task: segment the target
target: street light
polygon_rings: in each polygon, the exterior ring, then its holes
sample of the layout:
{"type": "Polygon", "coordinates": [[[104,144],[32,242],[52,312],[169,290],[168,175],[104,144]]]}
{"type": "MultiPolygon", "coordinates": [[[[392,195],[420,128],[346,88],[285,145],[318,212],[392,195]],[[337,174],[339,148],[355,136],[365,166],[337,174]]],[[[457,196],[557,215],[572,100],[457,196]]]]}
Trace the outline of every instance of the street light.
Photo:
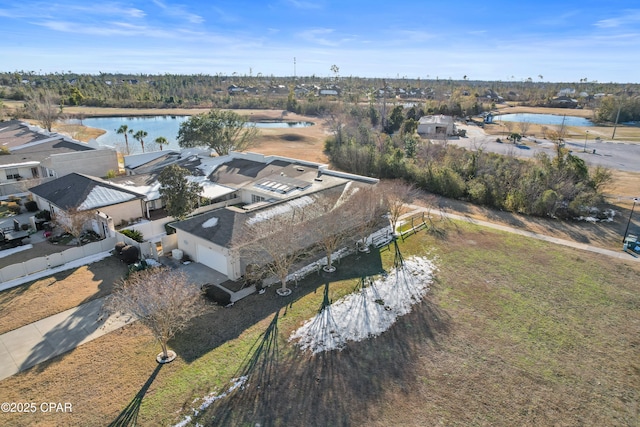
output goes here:
{"type": "Polygon", "coordinates": [[[626,238],[629,228],[631,219],[634,211],[635,205],[640,199],[638,198],[633,198],[633,204],[628,221],[625,232],[623,238],[623,243],[625,242],[626,238]]]}
{"type": "Polygon", "coordinates": [[[589,132],[588,129],[585,134],[585,140],[583,152],[586,152],[587,141],[589,132]]]}

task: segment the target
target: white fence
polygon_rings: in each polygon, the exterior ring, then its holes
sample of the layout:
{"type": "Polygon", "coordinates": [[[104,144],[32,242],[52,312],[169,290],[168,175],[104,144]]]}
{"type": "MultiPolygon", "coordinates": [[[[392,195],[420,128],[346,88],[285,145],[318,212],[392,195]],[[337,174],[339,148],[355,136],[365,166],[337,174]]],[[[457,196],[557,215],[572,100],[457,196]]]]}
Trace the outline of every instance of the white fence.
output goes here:
{"type": "Polygon", "coordinates": [[[31,259],[21,263],[17,263],[0,269],[0,282],[5,282],[46,270],[55,268],[76,260],[86,257],[109,251],[114,249],[117,239],[113,237],[81,246],[68,249],[62,252],[51,254],[47,256],[31,259]]]}

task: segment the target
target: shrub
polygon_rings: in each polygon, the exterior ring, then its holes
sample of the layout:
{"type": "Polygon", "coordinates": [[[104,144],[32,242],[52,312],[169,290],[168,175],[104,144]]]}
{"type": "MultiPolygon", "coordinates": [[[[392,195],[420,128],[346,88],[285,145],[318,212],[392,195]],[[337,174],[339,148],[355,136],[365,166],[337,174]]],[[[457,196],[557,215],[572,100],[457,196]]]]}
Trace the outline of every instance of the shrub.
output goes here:
{"type": "Polygon", "coordinates": [[[18,205],[14,203],[10,203],[8,207],[9,211],[14,214],[20,214],[21,210],[21,207],[18,205]]]}
{"type": "Polygon", "coordinates": [[[144,240],[143,235],[140,231],[136,230],[129,229],[125,229],[120,231],[121,233],[122,234],[138,242],[143,242],[144,240]]]}
{"type": "Polygon", "coordinates": [[[37,212],[38,210],[38,206],[36,202],[34,201],[27,201],[24,206],[28,212],[37,212]]]}
{"type": "Polygon", "coordinates": [[[37,213],[36,213],[35,217],[38,219],[43,219],[46,221],[50,221],[51,219],[51,215],[49,210],[43,210],[37,213]]]}
{"type": "Polygon", "coordinates": [[[121,254],[123,248],[127,246],[126,243],[122,242],[117,242],[114,249],[115,249],[116,254],[119,255],[121,254]]]}

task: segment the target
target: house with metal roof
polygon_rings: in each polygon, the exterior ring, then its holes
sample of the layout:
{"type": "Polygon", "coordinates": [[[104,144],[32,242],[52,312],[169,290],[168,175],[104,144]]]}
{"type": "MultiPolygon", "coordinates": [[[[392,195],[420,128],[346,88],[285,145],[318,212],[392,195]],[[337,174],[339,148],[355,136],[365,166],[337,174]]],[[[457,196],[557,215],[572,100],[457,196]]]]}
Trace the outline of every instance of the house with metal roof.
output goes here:
{"type": "MultiPolygon", "coordinates": [[[[97,213],[96,220],[101,217],[108,229],[113,229],[114,226],[144,217],[144,195],[131,190],[116,186],[102,179],[78,173],[71,173],[62,177],[36,186],[29,189],[33,199],[41,210],[49,210],[53,219],[60,215],[65,216],[67,212],[74,210],[81,211],[93,211],[97,213]]],[[[104,235],[106,230],[101,226],[96,231],[104,235]]]]}

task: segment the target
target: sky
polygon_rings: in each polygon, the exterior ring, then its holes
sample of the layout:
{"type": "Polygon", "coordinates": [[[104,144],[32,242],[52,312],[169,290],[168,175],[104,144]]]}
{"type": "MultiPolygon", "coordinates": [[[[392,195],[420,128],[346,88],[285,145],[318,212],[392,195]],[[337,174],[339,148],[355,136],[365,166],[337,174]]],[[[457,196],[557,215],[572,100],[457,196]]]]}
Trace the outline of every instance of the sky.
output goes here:
{"type": "Polygon", "coordinates": [[[337,66],[339,76],[434,79],[520,81],[530,78],[534,81],[576,82],[586,78],[592,82],[640,83],[640,0],[502,0],[486,1],[406,0],[398,2],[373,0],[208,0],[93,1],[89,0],[15,1],[0,0],[0,71],[68,72],[94,74],[101,72],[147,74],[180,74],[290,76],[335,76],[331,66],[337,66]]]}

